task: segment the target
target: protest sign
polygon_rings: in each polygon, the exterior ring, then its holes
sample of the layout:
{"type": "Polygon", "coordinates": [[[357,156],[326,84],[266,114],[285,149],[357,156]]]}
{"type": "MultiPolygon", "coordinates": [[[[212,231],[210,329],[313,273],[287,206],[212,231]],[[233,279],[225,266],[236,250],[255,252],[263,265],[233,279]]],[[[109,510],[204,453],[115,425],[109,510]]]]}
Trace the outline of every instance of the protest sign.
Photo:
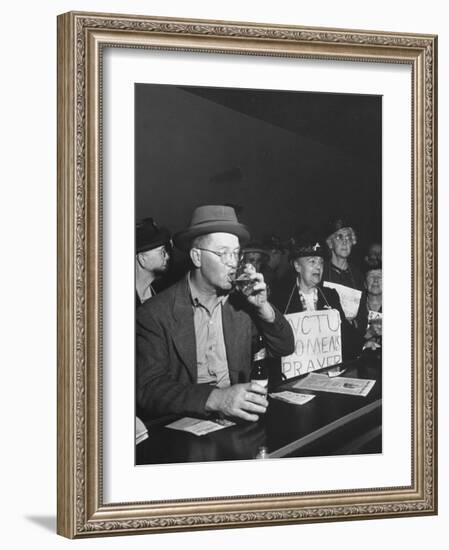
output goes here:
{"type": "Polygon", "coordinates": [[[341,325],[340,313],[334,309],[326,309],[319,311],[309,311],[287,314],[285,316],[291,325],[295,338],[295,350],[293,354],[282,358],[282,373],[288,378],[304,374],[342,362],[341,325]]]}
{"type": "Polygon", "coordinates": [[[341,284],[325,281],[324,281],[322,286],[335,289],[338,293],[343,311],[346,317],[349,321],[353,320],[357,315],[358,310],[362,293],[360,290],[354,289],[341,284]]]}

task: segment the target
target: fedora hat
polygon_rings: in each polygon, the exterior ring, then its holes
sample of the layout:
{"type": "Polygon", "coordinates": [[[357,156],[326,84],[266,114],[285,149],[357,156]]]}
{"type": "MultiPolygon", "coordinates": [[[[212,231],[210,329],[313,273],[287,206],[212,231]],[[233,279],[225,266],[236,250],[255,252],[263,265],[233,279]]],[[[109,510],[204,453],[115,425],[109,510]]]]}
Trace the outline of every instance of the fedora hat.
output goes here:
{"type": "Polygon", "coordinates": [[[154,222],[153,218],[149,217],[141,221],[136,224],[136,253],[139,253],[148,251],[163,245],[170,245],[170,233],[166,228],[160,227],[154,222]]]}
{"type": "Polygon", "coordinates": [[[242,244],[248,241],[250,237],[248,230],[245,225],[239,223],[234,208],[222,205],[205,205],[195,208],[193,213],[189,227],[185,230],[177,233],[174,237],[174,243],[177,248],[187,251],[193,239],[199,236],[212,233],[221,232],[233,234],[237,236],[242,244]]]}
{"type": "Polygon", "coordinates": [[[262,243],[258,241],[251,241],[249,242],[243,246],[242,251],[241,249],[242,254],[251,253],[258,253],[265,257],[265,259],[269,259],[269,253],[267,249],[263,247],[262,243]]]}

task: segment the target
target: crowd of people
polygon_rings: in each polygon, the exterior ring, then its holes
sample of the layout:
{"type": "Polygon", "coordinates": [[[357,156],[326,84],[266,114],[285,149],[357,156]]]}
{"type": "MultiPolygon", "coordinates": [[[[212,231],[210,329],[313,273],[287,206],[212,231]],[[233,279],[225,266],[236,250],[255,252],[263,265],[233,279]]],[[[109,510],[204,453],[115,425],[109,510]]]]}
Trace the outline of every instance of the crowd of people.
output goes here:
{"type": "Polygon", "coordinates": [[[308,230],[284,242],[275,235],[259,240],[251,239],[249,229],[239,221],[233,207],[221,205],[205,205],[196,208],[186,229],[174,235],[149,217],[136,225],[136,398],[138,415],[147,418],[158,418],[166,415],[221,416],[253,421],[266,411],[268,404],[265,388],[250,380],[251,357],[255,340],[262,337],[272,365],[281,364],[275,359],[293,354],[296,341],[286,315],[298,312],[330,309],[338,311],[341,323],[341,337],[344,361],[358,357],[365,350],[378,350],[382,344],[382,249],[380,241],[368,246],[361,262],[355,262],[353,252],[357,239],[356,229],[351,222],[341,217],[331,220],[323,230],[308,230]],[[237,292],[235,281],[241,271],[252,282],[250,292],[237,292]],[[173,246],[185,255],[186,262],[173,267],[173,246]]]}

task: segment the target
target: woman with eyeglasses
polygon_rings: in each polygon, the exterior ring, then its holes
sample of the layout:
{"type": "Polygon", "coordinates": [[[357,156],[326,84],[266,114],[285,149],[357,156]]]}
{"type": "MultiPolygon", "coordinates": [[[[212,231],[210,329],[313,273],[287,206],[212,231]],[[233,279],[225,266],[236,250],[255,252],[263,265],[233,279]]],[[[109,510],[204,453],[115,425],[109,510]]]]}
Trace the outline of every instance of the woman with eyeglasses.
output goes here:
{"type": "Polygon", "coordinates": [[[364,286],[364,282],[362,273],[358,266],[351,262],[350,258],[353,246],[357,243],[357,238],[355,232],[350,223],[346,219],[338,218],[331,221],[327,228],[326,235],[326,241],[330,254],[330,258],[326,260],[324,267],[323,280],[332,283],[340,284],[353,289],[359,290],[363,290],[364,286]]]}

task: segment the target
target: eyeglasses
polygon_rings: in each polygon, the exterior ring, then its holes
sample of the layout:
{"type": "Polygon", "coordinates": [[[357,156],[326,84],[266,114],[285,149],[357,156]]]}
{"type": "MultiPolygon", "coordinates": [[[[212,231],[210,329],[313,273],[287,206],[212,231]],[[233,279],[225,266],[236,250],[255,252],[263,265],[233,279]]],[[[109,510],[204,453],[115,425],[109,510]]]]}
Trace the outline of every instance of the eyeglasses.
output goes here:
{"type": "Polygon", "coordinates": [[[200,250],[209,252],[217,256],[223,264],[227,264],[232,261],[239,262],[242,256],[240,249],[238,249],[231,251],[225,251],[219,252],[209,249],[198,247],[194,247],[200,250]]]}
{"type": "Polygon", "coordinates": [[[163,245],[155,249],[162,257],[169,256],[170,256],[170,247],[166,245],[163,245]]]}
{"type": "Polygon", "coordinates": [[[345,234],[341,234],[337,233],[338,234],[334,235],[334,239],[338,242],[349,242],[349,243],[353,241],[353,237],[352,233],[345,234]]]}

